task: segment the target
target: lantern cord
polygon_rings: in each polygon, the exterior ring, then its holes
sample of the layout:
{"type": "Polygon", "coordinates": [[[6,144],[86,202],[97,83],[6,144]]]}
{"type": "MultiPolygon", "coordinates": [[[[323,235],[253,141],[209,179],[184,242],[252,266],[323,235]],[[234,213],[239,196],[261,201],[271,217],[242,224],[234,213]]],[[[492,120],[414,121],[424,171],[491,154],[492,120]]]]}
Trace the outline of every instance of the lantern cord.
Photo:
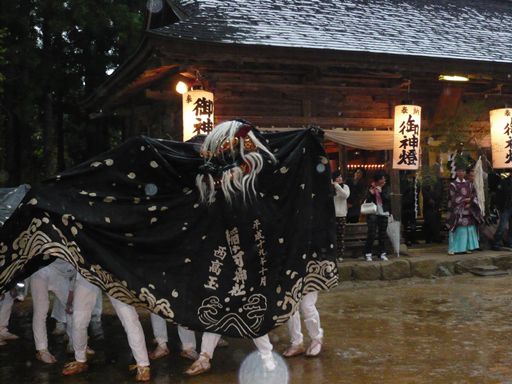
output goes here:
{"type": "Polygon", "coordinates": [[[414,205],[415,219],[419,218],[418,217],[418,195],[418,183],[416,175],[414,178],[414,205]]]}

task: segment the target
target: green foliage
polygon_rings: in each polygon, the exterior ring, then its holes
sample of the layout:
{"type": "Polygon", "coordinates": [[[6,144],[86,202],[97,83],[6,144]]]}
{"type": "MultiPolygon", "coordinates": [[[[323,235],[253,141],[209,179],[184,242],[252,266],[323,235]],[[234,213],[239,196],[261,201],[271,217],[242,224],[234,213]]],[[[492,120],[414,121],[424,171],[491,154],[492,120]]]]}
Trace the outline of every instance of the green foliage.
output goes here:
{"type": "Polygon", "coordinates": [[[64,167],[68,167],[87,158],[102,149],[98,144],[97,132],[80,109],[80,102],[103,82],[107,79],[106,71],[116,68],[132,54],[140,42],[143,30],[143,13],[145,2],[126,0],[25,0],[0,2],[0,25],[6,28],[7,33],[0,34],[0,73],[4,78],[3,84],[4,92],[0,96],[0,170],[9,172],[9,184],[37,181],[64,167]]]}
{"type": "Polygon", "coordinates": [[[488,132],[483,129],[469,129],[472,124],[484,116],[488,112],[489,107],[485,101],[481,100],[474,100],[463,104],[459,107],[455,115],[442,121],[434,126],[432,130],[432,134],[442,141],[441,151],[445,152],[457,150],[462,146],[467,149],[473,148],[477,148],[479,142],[488,132]]]}
{"type": "Polygon", "coordinates": [[[439,165],[429,166],[422,165],[418,172],[418,182],[421,187],[426,186],[433,186],[437,184],[440,178],[439,165]]]}

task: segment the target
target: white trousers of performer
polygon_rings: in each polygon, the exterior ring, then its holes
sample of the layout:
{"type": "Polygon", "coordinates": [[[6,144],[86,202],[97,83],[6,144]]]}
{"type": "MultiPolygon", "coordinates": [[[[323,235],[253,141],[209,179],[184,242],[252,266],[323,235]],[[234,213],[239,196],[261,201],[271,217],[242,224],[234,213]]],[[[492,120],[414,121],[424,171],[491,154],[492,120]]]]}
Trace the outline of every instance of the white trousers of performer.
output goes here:
{"type": "MultiPolygon", "coordinates": [[[[75,360],[81,362],[87,362],[86,353],[88,336],[87,331],[94,307],[98,297],[101,293],[100,289],[78,274],[74,291],[73,314],[73,330],[72,337],[75,354],[75,360]]],[[[114,298],[109,296],[111,302],[125,330],[131,350],[138,366],[150,366],[149,361],[144,334],[138,315],[134,307],[124,303],[114,298]]]]}
{"type": "Polygon", "coordinates": [[[0,302],[0,337],[1,339],[1,334],[8,331],[9,320],[11,315],[14,299],[11,295],[10,292],[6,292],[3,299],[0,302]]]}
{"type": "MultiPolygon", "coordinates": [[[[51,316],[53,318],[58,322],[66,324],[67,318],[65,308],[58,300],[55,300],[53,304],[51,316]]],[[[102,308],[102,297],[101,292],[97,298],[95,306],[92,313],[91,322],[101,322],[102,308]]]]}
{"type": "MultiPolygon", "coordinates": [[[[46,322],[49,309],[49,291],[53,292],[56,298],[64,308],[66,305],[71,284],[69,278],[63,275],[50,265],[39,270],[30,277],[30,285],[33,304],[33,322],[32,322],[35,345],[37,351],[48,350],[48,342],[46,322]]],[[[71,330],[72,319],[70,315],[67,315],[67,328],[68,336],[71,336],[70,328],[71,330]]]]}
{"type": "MultiPolygon", "coordinates": [[[[312,292],[305,295],[302,299],[300,305],[300,311],[303,317],[305,325],[309,335],[312,340],[322,340],[324,333],[322,327],[321,329],[320,316],[316,307],[316,303],[318,298],[318,292],[312,292]]],[[[302,344],[304,338],[301,329],[301,320],[299,312],[298,310],[289,320],[287,324],[289,331],[292,345],[298,345],[302,344]]]]}
{"type": "MultiPolygon", "coordinates": [[[[204,354],[206,353],[212,359],[216,347],[218,343],[221,338],[221,335],[207,332],[204,332],[202,338],[201,349],[201,353],[204,354]]],[[[252,339],[260,354],[264,357],[266,357],[272,354],[273,347],[271,343],[268,334],[258,338],[252,339]]]]}
{"type": "MultiPolygon", "coordinates": [[[[168,344],[168,338],[167,323],[165,319],[153,313],[151,313],[150,317],[153,330],[154,337],[156,341],[159,345],[168,344]]],[[[178,333],[180,340],[182,344],[182,350],[196,350],[196,340],[194,331],[189,330],[183,327],[178,325],[178,333]]]]}

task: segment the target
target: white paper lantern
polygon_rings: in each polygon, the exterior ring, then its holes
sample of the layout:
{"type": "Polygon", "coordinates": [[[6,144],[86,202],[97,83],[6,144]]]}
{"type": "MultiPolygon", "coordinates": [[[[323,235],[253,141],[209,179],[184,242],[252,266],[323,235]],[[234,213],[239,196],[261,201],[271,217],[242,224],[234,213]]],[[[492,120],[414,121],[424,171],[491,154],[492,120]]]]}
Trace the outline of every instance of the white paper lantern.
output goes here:
{"type": "Polygon", "coordinates": [[[490,110],[491,141],[493,165],[493,168],[500,169],[512,169],[512,108],[502,108],[504,109],[490,110]]]}
{"type": "Polygon", "coordinates": [[[416,105],[399,105],[395,107],[394,126],[393,166],[393,169],[404,170],[417,170],[420,165],[420,145],[421,123],[421,107],[416,105]]]}
{"type": "Polygon", "coordinates": [[[191,90],[183,94],[183,141],[186,141],[199,134],[208,134],[214,127],[214,93],[203,90],[191,90]]]}

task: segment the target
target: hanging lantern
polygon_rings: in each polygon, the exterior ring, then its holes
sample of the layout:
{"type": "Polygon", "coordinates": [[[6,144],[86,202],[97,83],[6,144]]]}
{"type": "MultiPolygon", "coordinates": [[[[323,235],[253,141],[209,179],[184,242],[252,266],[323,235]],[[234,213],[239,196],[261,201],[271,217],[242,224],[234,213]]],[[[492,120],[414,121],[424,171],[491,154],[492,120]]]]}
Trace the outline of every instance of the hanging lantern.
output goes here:
{"type": "Polygon", "coordinates": [[[175,88],[176,92],[182,95],[187,92],[189,88],[187,84],[185,82],[181,81],[177,82],[177,83],[175,88]]]}
{"type": "Polygon", "coordinates": [[[512,169],[512,108],[502,108],[504,109],[490,110],[491,141],[493,165],[493,168],[500,169],[512,169]]]}
{"type": "Polygon", "coordinates": [[[214,124],[214,96],[212,92],[209,92],[202,89],[193,89],[183,94],[183,141],[186,141],[199,134],[207,134],[212,131],[214,124]]]}
{"type": "Polygon", "coordinates": [[[414,105],[399,105],[395,107],[394,126],[393,166],[393,169],[404,170],[418,170],[420,163],[420,144],[421,122],[421,107],[414,105]]]}

